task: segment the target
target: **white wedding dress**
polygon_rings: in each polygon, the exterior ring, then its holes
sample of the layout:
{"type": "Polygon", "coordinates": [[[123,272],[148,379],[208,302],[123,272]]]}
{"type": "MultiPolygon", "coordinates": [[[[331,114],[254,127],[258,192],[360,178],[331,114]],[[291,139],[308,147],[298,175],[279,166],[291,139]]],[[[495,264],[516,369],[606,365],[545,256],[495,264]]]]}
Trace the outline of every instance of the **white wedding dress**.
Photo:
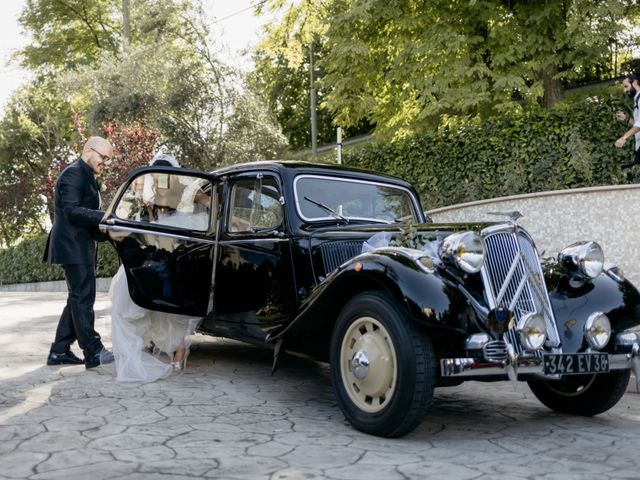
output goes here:
{"type": "Polygon", "coordinates": [[[171,362],[175,351],[180,347],[189,348],[191,337],[202,318],[151,311],[137,305],[130,299],[126,275],[121,265],[113,279],[110,288],[112,329],[111,338],[115,363],[103,366],[116,375],[116,382],[152,382],[167,376],[172,372],[171,362]],[[115,364],[115,372],[112,371],[115,364]]]}
{"type": "MultiPolygon", "coordinates": [[[[110,288],[112,331],[111,337],[115,362],[102,366],[116,375],[116,382],[151,382],[168,376],[172,371],[173,354],[180,348],[188,349],[190,342],[190,336],[194,333],[202,318],[151,311],[136,305],[130,297],[126,275],[122,265],[113,278],[110,288]]],[[[159,224],[206,232],[209,227],[209,211],[195,213],[196,195],[200,189],[202,183],[178,176],[178,182],[168,182],[180,193],[170,199],[174,203],[162,203],[174,207],[175,211],[168,214],[158,213],[158,218],[151,222],[159,224]]],[[[152,174],[144,177],[145,203],[151,205],[157,201],[152,174]]],[[[161,237],[150,236],[147,240],[158,250],[171,250],[174,246],[172,240],[161,237]]]]}

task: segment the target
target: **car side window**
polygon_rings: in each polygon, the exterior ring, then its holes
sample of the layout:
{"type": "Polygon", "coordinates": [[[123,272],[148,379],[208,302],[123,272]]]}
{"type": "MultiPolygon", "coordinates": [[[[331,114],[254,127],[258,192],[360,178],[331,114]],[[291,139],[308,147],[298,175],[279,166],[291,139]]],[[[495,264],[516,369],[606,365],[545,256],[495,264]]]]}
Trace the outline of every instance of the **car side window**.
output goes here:
{"type": "Polygon", "coordinates": [[[114,209],[115,216],[120,219],[130,221],[163,225],[193,230],[208,231],[211,225],[212,197],[212,186],[210,182],[204,179],[182,175],[155,172],[142,175],[132,181],[114,209]]]}
{"type": "Polygon", "coordinates": [[[274,229],[282,224],[283,216],[283,210],[280,201],[281,194],[275,179],[271,177],[259,177],[240,179],[233,184],[231,192],[228,222],[227,228],[229,232],[251,232],[274,229]]]}

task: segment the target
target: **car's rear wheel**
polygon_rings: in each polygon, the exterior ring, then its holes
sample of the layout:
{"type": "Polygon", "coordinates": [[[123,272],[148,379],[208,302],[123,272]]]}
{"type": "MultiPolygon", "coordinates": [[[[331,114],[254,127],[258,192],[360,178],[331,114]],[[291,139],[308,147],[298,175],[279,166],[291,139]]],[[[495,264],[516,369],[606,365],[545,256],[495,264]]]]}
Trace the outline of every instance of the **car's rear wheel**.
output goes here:
{"type": "Polygon", "coordinates": [[[435,378],[435,362],[433,350],[430,340],[408,317],[396,301],[385,292],[375,291],[361,294],[353,298],[342,310],[333,331],[330,356],[332,381],[339,405],[349,422],[356,428],[367,433],[387,437],[397,437],[411,431],[421,422],[432,400],[435,378]]]}
{"type": "Polygon", "coordinates": [[[566,376],[556,381],[548,380],[528,382],[530,388],[536,397],[547,407],[558,412],[577,415],[592,416],[605,412],[614,406],[620,399],[626,391],[630,376],[629,369],[602,374],[566,376]]]}

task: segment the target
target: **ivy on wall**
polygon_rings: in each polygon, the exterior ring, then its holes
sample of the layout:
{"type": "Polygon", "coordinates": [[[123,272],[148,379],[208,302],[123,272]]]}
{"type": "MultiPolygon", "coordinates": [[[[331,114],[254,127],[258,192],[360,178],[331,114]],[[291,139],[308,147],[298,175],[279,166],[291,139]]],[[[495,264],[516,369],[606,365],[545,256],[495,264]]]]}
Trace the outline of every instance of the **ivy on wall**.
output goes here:
{"type": "Polygon", "coordinates": [[[629,183],[628,174],[619,166],[632,160],[632,141],[622,150],[615,149],[613,143],[629,128],[613,118],[613,110],[630,108],[619,97],[593,98],[563,106],[552,111],[539,111],[523,115],[516,115],[495,119],[479,124],[468,124],[457,129],[447,128],[415,138],[407,138],[392,142],[373,142],[343,152],[343,164],[394,175],[409,181],[417,188],[426,209],[471,201],[517,194],[591,186],[629,183]]]}

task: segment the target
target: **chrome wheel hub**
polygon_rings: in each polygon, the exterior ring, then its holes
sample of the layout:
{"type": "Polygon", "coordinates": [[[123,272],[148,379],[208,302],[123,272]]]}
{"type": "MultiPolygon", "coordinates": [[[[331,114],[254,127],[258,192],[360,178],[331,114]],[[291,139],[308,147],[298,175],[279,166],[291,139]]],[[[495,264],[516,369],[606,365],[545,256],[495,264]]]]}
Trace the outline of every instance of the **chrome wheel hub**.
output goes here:
{"type": "Polygon", "coordinates": [[[370,362],[365,352],[361,351],[357,351],[354,355],[351,361],[351,370],[355,377],[359,380],[363,380],[367,375],[369,371],[370,362]]]}

